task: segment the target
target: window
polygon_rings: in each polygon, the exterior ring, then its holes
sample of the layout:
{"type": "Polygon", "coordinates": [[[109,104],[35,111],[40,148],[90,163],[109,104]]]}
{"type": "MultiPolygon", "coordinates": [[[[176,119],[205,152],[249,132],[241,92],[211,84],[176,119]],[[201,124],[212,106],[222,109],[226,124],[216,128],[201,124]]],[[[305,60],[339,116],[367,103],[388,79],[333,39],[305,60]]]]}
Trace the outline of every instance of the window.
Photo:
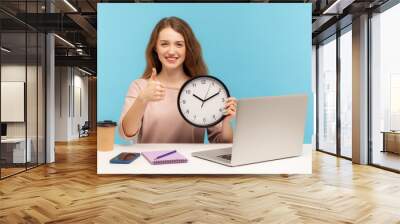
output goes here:
{"type": "Polygon", "coordinates": [[[340,37],[340,123],[340,154],[345,157],[352,158],[352,38],[351,25],[345,30],[343,31],[340,37]]]}
{"type": "Polygon", "coordinates": [[[379,14],[374,14],[371,20],[371,29],[372,51],[371,92],[371,122],[372,151],[370,155],[372,164],[396,170],[400,170],[400,132],[392,132],[400,129],[400,65],[399,61],[400,55],[400,36],[398,22],[400,19],[400,4],[399,4],[379,14]]]}
{"type": "Polygon", "coordinates": [[[332,37],[318,47],[318,78],[318,110],[318,149],[324,151],[332,153],[336,153],[336,40],[336,36],[332,37]]]}

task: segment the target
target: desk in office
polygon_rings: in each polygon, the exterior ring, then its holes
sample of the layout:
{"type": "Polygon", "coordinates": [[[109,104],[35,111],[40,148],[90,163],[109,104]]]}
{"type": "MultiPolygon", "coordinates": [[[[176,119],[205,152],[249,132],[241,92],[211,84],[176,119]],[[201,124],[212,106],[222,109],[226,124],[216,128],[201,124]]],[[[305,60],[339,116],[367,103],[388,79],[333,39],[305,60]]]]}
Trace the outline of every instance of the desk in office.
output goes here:
{"type": "MultiPolygon", "coordinates": [[[[26,157],[28,162],[32,161],[31,160],[31,145],[32,143],[30,138],[27,138],[27,142],[28,142],[26,150],[25,149],[25,138],[4,138],[6,139],[1,139],[1,144],[4,145],[11,145],[15,146],[11,149],[12,153],[12,161],[10,157],[10,163],[25,163],[26,157]],[[26,151],[27,155],[24,155],[26,151]]],[[[7,151],[5,150],[7,149],[2,149],[3,152],[7,151]]],[[[3,154],[2,157],[3,159],[3,154]]]]}
{"type": "Polygon", "coordinates": [[[97,152],[97,173],[100,174],[311,174],[312,170],[312,150],[309,144],[303,145],[303,154],[298,157],[277,160],[258,163],[235,167],[230,167],[191,156],[192,152],[215,149],[230,147],[232,144],[136,144],[134,145],[114,145],[114,150],[107,152],[97,152]],[[110,164],[109,160],[122,152],[134,152],[155,151],[157,150],[177,150],[188,159],[187,163],[156,165],[151,165],[142,155],[136,160],[129,164],[110,164]]]}
{"type": "Polygon", "coordinates": [[[382,152],[390,152],[398,154],[400,154],[400,132],[398,131],[383,131],[380,133],[383,133],[383,148],[382,152]]]}

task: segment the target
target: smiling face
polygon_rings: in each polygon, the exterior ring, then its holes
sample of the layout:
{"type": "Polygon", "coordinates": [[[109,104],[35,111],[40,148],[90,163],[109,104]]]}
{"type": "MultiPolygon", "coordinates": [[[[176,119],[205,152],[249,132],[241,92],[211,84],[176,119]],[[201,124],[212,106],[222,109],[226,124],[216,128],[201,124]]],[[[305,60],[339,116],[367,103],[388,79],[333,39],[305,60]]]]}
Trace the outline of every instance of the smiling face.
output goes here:
{"type": "Polygon", "coordinates": [[[170,70],[183,69],[184,74],[192,77],[208,74],[208,70],[204,60],[203,59],[201,47],[192,30],[188,23],[177,17],[167,17],[162,19],[157,23],[152,32],[146,48],[146,67],[142,77],[146,79],[150,78],[154,67],[159,74],[164,69],[170,70]]]}
{"type": "Polygon", "coordinates": [[[156,46],[156,50],[158,57],[162,64],[163,69],[175,69],[183,66],[183,62],[185,61],[186,47],[184,37],[179,33],[174,30],[170,27],[168,27],[161,30],[158,37],[156,46]]]}

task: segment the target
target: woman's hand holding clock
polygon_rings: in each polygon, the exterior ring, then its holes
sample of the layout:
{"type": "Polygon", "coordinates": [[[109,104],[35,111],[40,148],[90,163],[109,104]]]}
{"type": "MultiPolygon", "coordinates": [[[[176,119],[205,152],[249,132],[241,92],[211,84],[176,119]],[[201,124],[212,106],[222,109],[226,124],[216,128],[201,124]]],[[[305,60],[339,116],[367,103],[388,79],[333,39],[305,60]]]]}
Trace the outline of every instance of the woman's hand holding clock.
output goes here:
{"type": "Polygon", "coordinates": [[[157,101],[163,100],[165,96],[165,86],[160,82],[156,80],[157,73],[155,68],[152,69],[152,74],[149,80],[148,81],[147,85],[141,93],[140,92],[139,98],[143,100],[144,102],[157,101]]]}
{"type": "Polygon", "coordinates": [[[226,102],[225,105],[225,109],[224,113],[225,117],[223,121],[224,122],[228,122],[235,118],[237,109],[237,99],[233,97],[229,97],[226,102]]]}

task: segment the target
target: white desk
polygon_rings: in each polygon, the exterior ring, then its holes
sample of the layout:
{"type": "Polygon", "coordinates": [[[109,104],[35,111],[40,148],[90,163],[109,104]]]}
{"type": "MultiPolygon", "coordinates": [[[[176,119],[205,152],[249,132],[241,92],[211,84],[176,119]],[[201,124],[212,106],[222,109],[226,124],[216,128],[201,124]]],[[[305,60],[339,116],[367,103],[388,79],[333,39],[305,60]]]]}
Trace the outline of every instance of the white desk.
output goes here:
{"type": "Polygon", "coordinates": [[[312,170],[312,152],[311,145],[303,145],[303,152],[302,156],[247,165],[236,167],[229,167],[194,157],[191,156],[191,152],[229,147],[232,144],[136,144],[127,146],[123,145],[115,145],[113,151],[105,152],[97,151],[97,173],[100,174],[311,174],[312,170]],[[152,165],[142,156],[129,164],[110,164],[109,160],[122,152],[139,152],[159,150],[172,150],[175,149],[182,154],[188,159],[188,163],[157,165],[152,165]]]}
{"type": "Polygon", "coordinates": [[[1,139],[1,144],[6,145],[14,145],[12,154],[13,158],[12,162],[15,163],[25,163],[25,159],[27,158],[27,162],[30,162],[31,160],[31,143],[32,143],[30,138],[27,138],[27,142],[28,142],[27,146],[26,151],[25,150],[25,138],[7,138],[5,139],[1,139]],[[25,151],[27,154],[28,155],[25,155],[25,151]]]}

